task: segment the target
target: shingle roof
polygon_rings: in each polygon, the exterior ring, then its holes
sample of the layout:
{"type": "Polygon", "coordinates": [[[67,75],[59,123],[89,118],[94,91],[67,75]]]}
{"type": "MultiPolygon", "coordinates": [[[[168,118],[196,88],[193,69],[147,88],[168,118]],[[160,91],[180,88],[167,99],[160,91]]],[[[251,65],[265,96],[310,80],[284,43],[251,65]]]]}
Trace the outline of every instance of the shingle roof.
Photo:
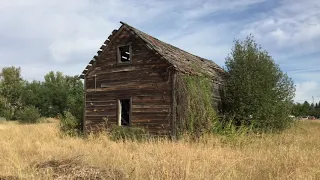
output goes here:
{"type": "MultiPolygon", "coordinates": [[[[172,64],[174,68],[178,71],[185,73],[192,74],[205,74],[214,77],[219,73],[225,73],[225,71],[214,62],[189,53],[176,47],[162,41],[143,32],[123,22],[120,22],[124,27],[128,29],[143,40],[150,49],[152,49],[158,53],[171,64],[172,64]]],[[[84,75],[89,69],[85,69],[83,73],[84,75]]],[[[111,36],[109,36],[109,40],[111,40],[111,36]]],[[[107,39],[105,43],[107,45],[107,39]]],[[[87,68],[91,68],[88,65],[87,68]]],[[[114,32],[111,34],[115,34],[114,32]]],[[[98,58],[93,58],[96,59],[98,58]]]]}

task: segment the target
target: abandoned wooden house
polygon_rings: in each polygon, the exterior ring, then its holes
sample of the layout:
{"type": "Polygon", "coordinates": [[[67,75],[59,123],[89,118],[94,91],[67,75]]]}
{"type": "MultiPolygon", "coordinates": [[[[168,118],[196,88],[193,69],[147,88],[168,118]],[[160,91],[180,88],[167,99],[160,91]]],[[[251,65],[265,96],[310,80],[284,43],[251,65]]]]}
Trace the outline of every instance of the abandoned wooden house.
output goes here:
{"type": "Polygon", "coordinates": [[[212,61],[193,55],[178,48],[157,39],[125,23],[120,22],[122,25],[118,30],[114,30],[98,51],[89,64],[83,71],[80,77],[84,79],[85,87],[85,101],[84,130],[88,132],[93,130],[102,124],[124,126],[137,126],[145,128],[150,134],[160,134],[171,135],[176,133],[177,125],[179,101],[177,97],[177,76],[180,74],[191,76],[200,76],[204,75],[212,80],[213,84],[213,89],[212,106],[217,107],[220,101],[219,86],[223,81],[224,74],[224,70],[212,61]]]}

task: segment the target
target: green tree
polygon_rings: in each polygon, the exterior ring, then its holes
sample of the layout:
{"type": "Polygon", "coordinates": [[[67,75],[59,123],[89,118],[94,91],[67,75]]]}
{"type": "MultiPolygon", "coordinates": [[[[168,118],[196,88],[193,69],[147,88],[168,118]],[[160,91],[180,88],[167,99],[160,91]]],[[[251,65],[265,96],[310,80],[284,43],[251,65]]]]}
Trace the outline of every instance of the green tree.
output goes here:
{"type": "Polygon", "coordinates": [[[41,102],[42,106],[41,109],[41,113],[46,116],[49,117],[54,117],[58,115],[63,113],[67,107],[67,94],[68,94],[66,85],[66,80],[62,73],[58,72],[55,73],[52,71],[50,72],[44,76],[45,81],[43,83],[43,88],[40,92],[40,97],[42,97],[42,101],[41,102]]]}
{"type": "Polygon", "coordinates": [[[316,106],[312,103],[311,102],[310,109],[314,109],[315,107],[316,106]]]}
{"type": "Polygon", "coordinates": [[[235,43],[231,53],[226,59],[226,70],[230,75],[227,79],[225,88],[226,92],[226,113],[233,116],[235,122],[254,126],[258,130],[280,130],[286,128],[292,120],[288,117],[292,109],[293,100],[295,89],[293,82],[286,74],[282,72],[278,65],[274,61],[270,55],[255,42],[252,36],[248,36],[244,41],[235,40],[235,43]]]}
{"type": "Polygon", "coordinates": [[[310,110],[311,108],[310,104],[306,101],[305,101],[302,106],[301,109],[302,107],[301,111],[303,116],[305,116],[309,115],[310,110]]]}
{"type": "Polygon", "coordinates": [[[20,67],[16,67],[12,66],[12,67],[4,67],[0,73],[0,95],[4,97],[6,99],[6,103],[7,111],[9,111],[12,113],[8,113],[8,117],[6,118],[14,118],[14,114],[16,110],[20,107],[21,107],[21,98],[24,82],[21,76],[21,71],[20,67]]]}
{"type": "Polygon", "coordinates": [[[83,119],[84,107],[83,108],[84,103],[83,90],[83,84],[79,77],[77,76],[66,76],[65,79],[66,77],[67,96],[67,109],[76,119],[81,120],[83,119]]]}
{"type": "Polygon", "coordinates": [[[318,103],[318,106],[315,107],[318,109],[320,109],[320,100],[318,103]]]}
{"type": "Polygon", "coordinates": [[[78,76],[66,76],[59,72],[54,73],[52,71],[46,74],[44,78],[45,80],[42,84],[37,96],[42,99],[38,99],[39,105],[34,105],[39,108],[41,113],[46,116],[54,117],[65,112],[65,111],[69,111],[77,120],[82,120],[83,112],[83,84],[81,80],[80,80],[78,76]]]}
{"type": "Polygon", "coordinates": [[[43,87],[40,81],[34,81],[30,82],[26,81],[25,84],[22,94],[22,102],[24,106],[34,106],[38,108],[42,107],[40,102],[42,97],[40,97],[40,93],[43,88],[41,87],[43,87]]]}
{"type": "Polygon", "coordinates": [[[8,107],[7,107],[8,105],[7,100],[4,96],[0,95],[0,117],[5,117],[3,118],[9,119],[11,116],[11,114],[8,107]]]}
{"type": "Polygon", "coordinates": [[[41,116],[38,110],[38,109],[33,106],[27,106],[22,108],[18,110],[17,110],[16,114],[17,118],[20,123],[36,123],[37,121],[40,117],[41,116]]]}
{"type": "Polygon", "coordinates": [[[312,108],[312,104],[311,106],[306,100],[303,104],[299,103],[294,104],[292,110],[293,108],[293,115],[298,116],[305,116],[310,115],[311,110],[313,113],[313,115],[316,110],[317,109],[312,108]]]}
{"type": "Polygon", "coordinates": [[[292,114],[295,116],[302,116],[302,105],[299,103],[297,103],[293,105],[292,110],[292,114]]]}

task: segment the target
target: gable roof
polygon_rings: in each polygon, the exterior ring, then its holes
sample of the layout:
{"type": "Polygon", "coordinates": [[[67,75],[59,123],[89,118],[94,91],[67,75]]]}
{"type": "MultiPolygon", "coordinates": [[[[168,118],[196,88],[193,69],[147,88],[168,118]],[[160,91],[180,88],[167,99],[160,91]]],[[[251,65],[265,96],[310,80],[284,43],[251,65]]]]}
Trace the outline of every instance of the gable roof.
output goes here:
{"type": "MultiPolygon", "coordinates": [[[[225,74],[225,72],[222,68],[212,61],[200,57],[189,53],[176,47],[166,43],[139,30],[123,22],[120,22],[122,25],[119,30],[124,27],[131,31],[133,33],[140,38],[145,42],[147,47],[155,51],[162,57],[172,65],[177,71],[189,74],[205,74],[211,77],[215,77],[219,73],[225,74]]],[[[112,38],[117,38],[114,36],[118,30],[114,30],[105,42],[105,45],[101,45],[100,51],[97,52],[99,56],[103,50],[105,50],[112,38]]],[[[80,78],[83,78],[84,76],[92,66],[92,64],[99,58],[96,55],[90,62],[83,72],[80,78]]]]}

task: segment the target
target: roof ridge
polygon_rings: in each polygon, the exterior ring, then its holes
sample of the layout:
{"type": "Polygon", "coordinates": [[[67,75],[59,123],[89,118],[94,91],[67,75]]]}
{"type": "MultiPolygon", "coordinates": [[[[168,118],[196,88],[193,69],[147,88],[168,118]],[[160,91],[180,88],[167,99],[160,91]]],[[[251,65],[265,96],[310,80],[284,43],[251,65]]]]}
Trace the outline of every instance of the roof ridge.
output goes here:
{"type": "MultiPolygon", "coordinates": [[[[195,55],[180,48],[165,42],[138,29],[124,22],[120,21],[121,24],[128,27],[131,30],[150,45],[155,47],[154,49],[170,62],[171,64],[176,65],[179,69],[179,67],[174,61],[170,61],[170,57],[166,56],[167,55],[162,53],[174,53],[177,55],[184,56],[185,60],[187,61],[191,61],[195,63],[201,63],[206,64],[205,66],[209,67],[221,72],[226,72],[221,67],[211,60],[195,55]],[[168,46],[163,49],[159,48],[159,45],[166,46],[168,46]],[[179,52],[171,52],[173,51],[181,51],[179,52]],[[163,51],[167,51],[168,52],[163,52],[163,51]],[[158,50],[157,48],[158,45],[158,50]]],[[[201,70],[207,69],[203,66],[203,65],[199,64],[201,70]]],[[[177,60],[177,57],[174,58],[177,60]]]]}
{"type": "Polygon", "coordinates": [[[111,36],[118,33],[122,27],[125,27],[145,42],[147,47],[155,51],[169,63],[178,71],[185,73],[194,74],[205,74],[213,77],[217,75],[217,73],[225,73],[225,71],[218,65],[212,61],[190,53],[185,50],[179,48],[170,44],[160,40],[138,29],[137,29],[122,21],[119,22],[123,25],[117,30],[113,30],[112,34],[108,38],[105,42],[105,45],[101,46],[100,50],[98,51],[98,56],[94,56],[93,60],[91,60],[88,66],[84,70],[82,75],[79,76],[83,78],[85,75],[97,60],[98,59],[94,57],[98,57],[104,53],[100,52],[99,51],[106,51],[108,48],[108,44],[110,44],[111,39],[115,39],[111,36]]]}

